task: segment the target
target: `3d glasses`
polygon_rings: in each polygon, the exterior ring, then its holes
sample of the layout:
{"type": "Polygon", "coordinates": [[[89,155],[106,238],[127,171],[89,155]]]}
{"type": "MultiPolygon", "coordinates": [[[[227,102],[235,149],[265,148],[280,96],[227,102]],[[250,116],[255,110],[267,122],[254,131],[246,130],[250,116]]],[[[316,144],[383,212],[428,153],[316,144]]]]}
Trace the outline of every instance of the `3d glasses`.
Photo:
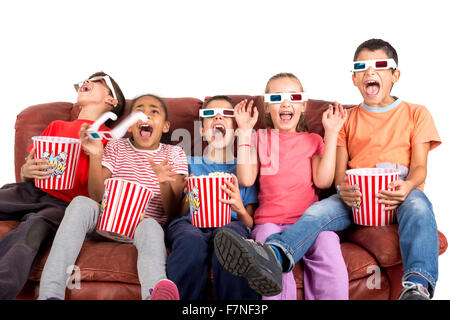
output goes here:
{"type": "MultiPolygon", "coordinates": [[[[114,99],[117,99],[117,97],[113,86],[110,77],[107,75],[103,76],[96,76],[91,78],[86,81],[88,81],[94,82],[104,80],[105,82],[105,83],[111,92],[114,99]]],[[[81,87],[84,83],[85,81],[80,81],[82,82],[75,83],[74,86],[75,90],[78,92],[81,87]]]]}
{"type": "Polygon", "coordinates": [[[378,70],[391,69],[391,68],[395,70],[397,68],[397,64],[395,63],[394,59],[383,59],[379,60],[373,60],[359,61],[355,61],[353,64],[353,68],[350,72],[357,72],[364,71],[371,67],[378,70]]]}
{"type": "Polygon", "coordinates": [[[103,138],[107,140],[111,140],[114,139],[113,135],[108,131],[97,131],[93,132],[87,131],[87,134],[91,139],[96,140],[100,140],[103,138]]]}
{"type": "Polygon", "coordinates": [[[116,120],[118,116],[111,112],[104,113],[87,131],[87,135],[92,139],[96,140],[100,140],[103,138],[107,140],[118,139],[122,137],[126,134],[127,129],[139,120],[143,121],[147,121],[148,119],[147,115],[140,111],[136,111],[130,115],[126,118],[111,131],[97,131],[101,125],[109,119],[116,120]]]}
{"type": "Polygon", "coordinates": [[[299,92],[297,93],[278,93],[264,94],[264,102],[269,103],[281,103],[286,100],[287,100],[294,103],[303,102],[308,100],[307,94],[303,92],[299,92]]]}
{"type": "Polygon", "coordinates": [[[220,114],[225,117],[234,117],[234,109],[220,108],[213,108],[209,109],[200,109],[199,112],[199,116],[203,118],[214,117],[218,114],[220,114]]]}

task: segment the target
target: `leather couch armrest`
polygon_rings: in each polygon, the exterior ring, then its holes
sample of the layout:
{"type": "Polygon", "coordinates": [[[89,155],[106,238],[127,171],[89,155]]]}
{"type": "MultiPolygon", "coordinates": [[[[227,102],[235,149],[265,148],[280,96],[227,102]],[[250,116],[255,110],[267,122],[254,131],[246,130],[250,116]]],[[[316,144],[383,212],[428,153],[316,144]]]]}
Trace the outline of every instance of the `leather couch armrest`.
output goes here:
{"type": "MultiPolygon", "coordinates": [[[[402,263],[402,259],[399,245],[398,224],[381,227],[374,227],[354,226],[346,231],[343,235],[343,238],[347,240],[355,243],[366,249],[368,251],[374,256],[382,267],[391,267],[402,263]]],[[[438,231],[439,241],[439,255],[445,252],[448,246],[447,239],[442,233],[438,231]]]]}
{"type": "Polygon", "coordinates": [[[398,225],[393,225],[382,227],[371,227],[357,226],[355,225],[346,231],[343,236],[347,240],[357,244],[369,251],[376,259],[382,267],[388,267],[403,263],[402,262],[399,244],[398,229],[398,225]]]}

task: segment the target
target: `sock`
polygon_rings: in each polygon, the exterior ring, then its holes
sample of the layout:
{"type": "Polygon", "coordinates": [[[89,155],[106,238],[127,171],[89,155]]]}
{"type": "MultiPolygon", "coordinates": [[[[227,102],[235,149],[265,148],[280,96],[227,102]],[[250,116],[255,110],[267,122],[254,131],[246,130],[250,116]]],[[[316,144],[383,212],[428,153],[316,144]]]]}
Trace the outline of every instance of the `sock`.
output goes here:
{"type": "Polygon", "coordinates": [[[282,257],[279,250],[276,246],[272,245],[269,244],[268,246],[273,252],[280,264],[281,265],[283,265],[283,262],[282,257]]]}
{"type": "Polygon", "coordinates": [[[407,278],[407,281],[410,281],[414,283],[423,285],[428,291],[428,281],[426,279],[419,275],[414,274],[414,275],[411,276],[407,278]]]}

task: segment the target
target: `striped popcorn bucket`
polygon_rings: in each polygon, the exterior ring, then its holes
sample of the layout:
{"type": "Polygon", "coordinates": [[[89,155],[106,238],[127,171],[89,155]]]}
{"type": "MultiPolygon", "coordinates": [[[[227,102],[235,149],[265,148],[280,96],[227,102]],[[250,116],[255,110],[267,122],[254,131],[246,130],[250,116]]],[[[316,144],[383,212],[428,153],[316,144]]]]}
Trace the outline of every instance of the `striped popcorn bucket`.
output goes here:
{"type": "Polygon", "coordinates": [[[392,182],[398,180],[400,171],[397,169],[373,168],[363,168],[359,169],[355,169],[347,170],[348,180],[349,185],[358,184],[362,195],[362,200],[360,206],[352,208],[354,222],[357,224],[367,226],[386,226],[394,223],[396,210],[385,210],[385,205],[377,203],[375,196],[380,190],[388,190],[393,191],[393,188],[389,188],[388,185],[392,182]]]}
{"type": "Polygon", "coordinates": [[[152,194],[151,190],[137,183],[127,181],[120,179],[113,178],[105,180],[105,190],[101,206],[100,215],[97,224],[97,232],[103,236],[121,242],[133,242],[136,227],[143,218],[145,214],[145,210],[150,201],[152,194]]]}
{"type": "Polygon", "coordinates": [[[81,143],[79,139],[47,136],[32,136],[33,145],[35,148],[35,159],[47,159],[50,163],[55,165],[53,169],[53,173],[46,179],[35,179],[35,186],[43,189],[60,190],[67,190],[73,188],[81,149],[81,143]]]}
{"type": "Polygon", "coordinates": [[[187,182],[191,221],[193,225],[202,228],[222,227],[231,221],[231,207],[229,204],[225,204],[219,201],[220,198],[228,200],[231,198],[220,188],[227,181],[232,182],[232,176],[217,176],[197,177],[193,176],[188,178],[187,182]]]}

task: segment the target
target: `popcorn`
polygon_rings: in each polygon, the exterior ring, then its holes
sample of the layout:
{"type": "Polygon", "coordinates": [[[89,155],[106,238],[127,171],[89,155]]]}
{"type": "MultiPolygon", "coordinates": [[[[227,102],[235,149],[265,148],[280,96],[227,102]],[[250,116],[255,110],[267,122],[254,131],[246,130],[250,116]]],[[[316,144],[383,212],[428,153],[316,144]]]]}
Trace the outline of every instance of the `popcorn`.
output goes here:
{"type": "Polygon", "coordinates": [[[223,172],[212,172],[207,175],[203,175],[195,176],[199,178],[210,177],[231,177],[233,176],[229,173],[223,172]]]}

